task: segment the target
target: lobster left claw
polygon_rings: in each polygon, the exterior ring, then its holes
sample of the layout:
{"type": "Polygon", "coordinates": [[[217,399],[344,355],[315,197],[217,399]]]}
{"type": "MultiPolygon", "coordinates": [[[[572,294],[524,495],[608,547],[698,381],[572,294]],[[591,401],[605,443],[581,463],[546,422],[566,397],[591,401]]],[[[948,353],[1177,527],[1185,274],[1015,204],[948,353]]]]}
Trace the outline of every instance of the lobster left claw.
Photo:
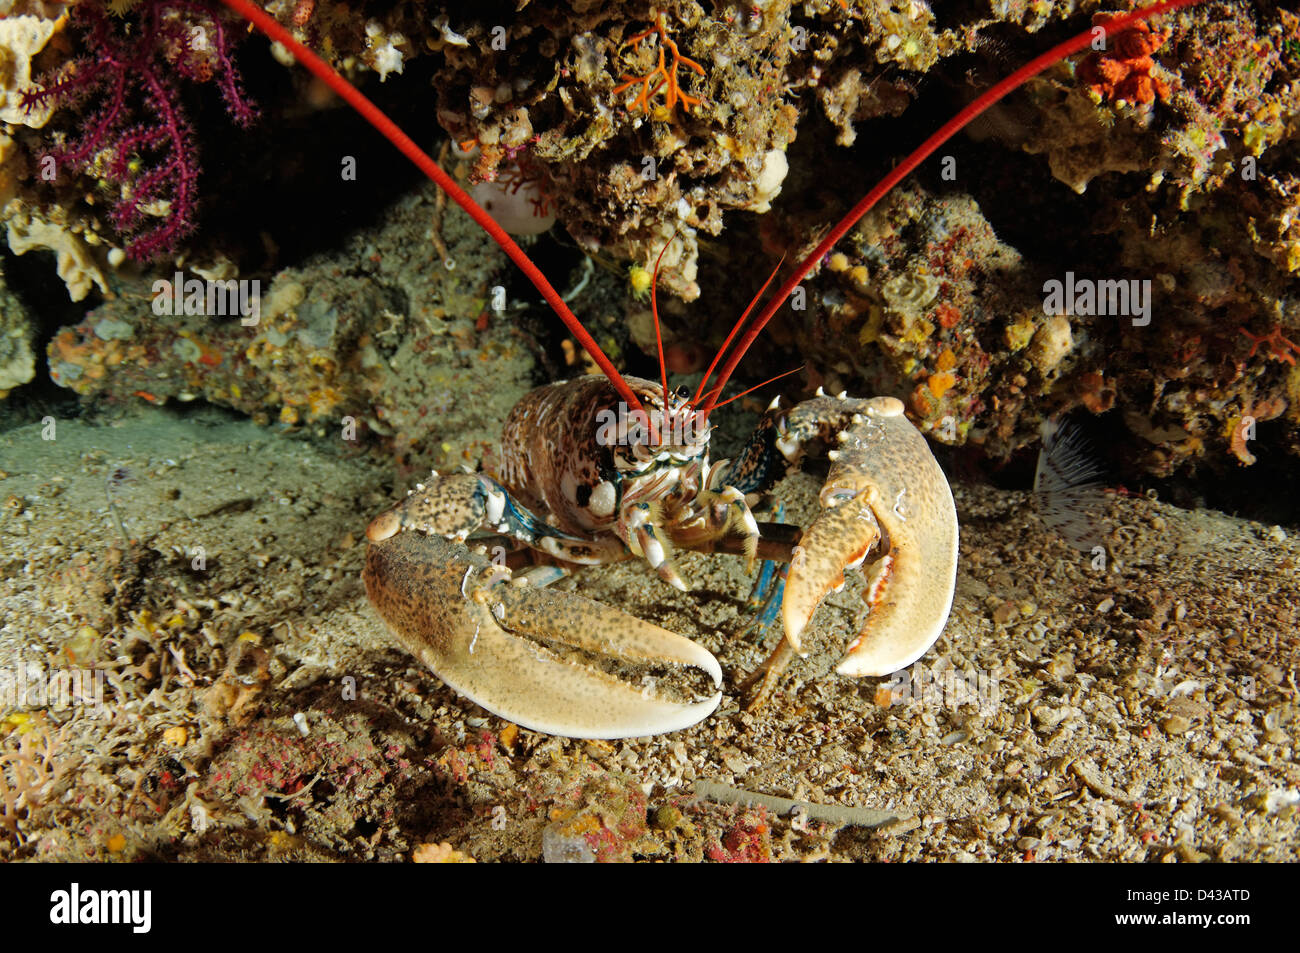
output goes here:
{"type": "Polygon", "coordinates": [[[856,403],[850,425],[839,432],[839,447],[830,453],[833,464],[819,498],[824,509],[807,530],[793,555],[784,595],[783,620],[790,649],[801,650],[800,636],[824,595],[843,584],[843,570],[859,566],[874,549],[878,552],[866,597],[872,608],[863,628],[836,669],[848,676],[884,676],[913,664],[938,638],[946,624],[955,591],[958,544],[958,523],[952,493],[922,434],[903,416],[903,403],[889,396],[856,403]]]}
{"type": "Polygon", "coordinates": [[[416,531],[392,532],[391,518],[371,534],[363,577],[370,602],[408,650],[430,667],[447,685],[495,714],[533,730],[570,737],[608,739],[657,734],[687,728],[711,714],[721,701],[721,691],[696,702],[675,702],[661,698],[649,688],[637,687],[582,662],[564,659],[534,640],[545,639],[590,653],[632,661],[694,666],[710,675],[715,689],[721,685],[722,671],[713,655],[690,640],[593,600],[510,581],[511,572],[455,541],[416,531]]]}

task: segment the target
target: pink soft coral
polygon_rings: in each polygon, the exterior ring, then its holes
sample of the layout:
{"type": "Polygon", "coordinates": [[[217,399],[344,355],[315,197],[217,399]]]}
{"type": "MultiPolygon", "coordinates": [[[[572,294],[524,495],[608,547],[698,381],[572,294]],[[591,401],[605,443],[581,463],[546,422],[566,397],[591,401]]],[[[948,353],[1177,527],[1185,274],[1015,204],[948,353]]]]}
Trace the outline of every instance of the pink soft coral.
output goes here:
{"type": "Polygon", "coordinates": [[[43,78],[46,84],[23,93],[24,108],[51,102],[61,105],[88,100],[94,104],[83,118],[81,135],[47,153],[61,167],[83,172],[93,166],[96,175],[119,191],[110,218],[113,228],[128,240],[127,253],[136,260],[149,260],[173,249],[194,227],[199,169],[194,130],[180,103],[179,80],[217,83],[233,121],[246,128],[257,115],[244,93],[230,55],[234,41],[217,8],[201,0],[143,0],[135,17],[123,21],[109,16],[98,2],[88,0],[72,9],[73,23],[79,27],[86,53],[66,63],[57,76],[43,78]]]}

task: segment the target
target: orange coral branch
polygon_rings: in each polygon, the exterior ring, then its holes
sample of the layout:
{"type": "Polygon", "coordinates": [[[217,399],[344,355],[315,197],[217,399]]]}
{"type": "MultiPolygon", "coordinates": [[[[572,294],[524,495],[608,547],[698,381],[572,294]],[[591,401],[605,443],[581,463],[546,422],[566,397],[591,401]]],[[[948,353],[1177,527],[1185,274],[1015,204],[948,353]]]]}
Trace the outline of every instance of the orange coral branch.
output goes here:
{"type": "Polygon", "coordinates": [[[1296,364],[1296,355],[1300,355],[1300,345],[1282,336],[1280,325],[1274,327],[1269,334],[1262,336],[1256,336],[1243,327],[1239,327],[1239,331],[1252,340],[1252,345],[1247,358],[1254,357],[1260,345],[1268,344],[1268,355],[1293,366],[1296,364]]]}
{"type": "Polygon", "coordinates": [[[651,34],[658,34],[660,41],[657,67],[649,73],[639,77],[624,75],[624,81],[612,91],[617,94],[639,83],[643,87],[630,108],[639,109],[647,114],[651,111],[650,100],[661,91],[665,90],[665,105],[669,111],[673,110],[678,100],[687,108],[699,105],[703,99],[687,95],[677,82],[677,67],[684,65],[703,77],[706,73],[701,64],[681,54],[677,45],[666,32],[663,21],[663,15],[659,12],[655,25],[646,30],[627,39],[622,45],[638,45],[651,34]],[[673,59],[671,69],[666,64],[665,49],[671,52],[673,59]],[[652,89],[650,84],[657,79],[658,83],[652,89]]]}

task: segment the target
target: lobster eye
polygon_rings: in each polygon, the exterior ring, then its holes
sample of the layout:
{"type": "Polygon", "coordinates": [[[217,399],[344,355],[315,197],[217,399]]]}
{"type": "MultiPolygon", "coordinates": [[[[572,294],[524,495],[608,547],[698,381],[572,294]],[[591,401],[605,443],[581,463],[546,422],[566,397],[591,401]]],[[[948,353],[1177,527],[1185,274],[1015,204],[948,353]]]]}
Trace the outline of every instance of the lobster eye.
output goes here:
{"type": "Polygon", "coordinates": [[[685,400],[689,398],[691,394],[690,389],[685,385],[681,385],[676,389],[675,394],[679,399],[685,400]]]}

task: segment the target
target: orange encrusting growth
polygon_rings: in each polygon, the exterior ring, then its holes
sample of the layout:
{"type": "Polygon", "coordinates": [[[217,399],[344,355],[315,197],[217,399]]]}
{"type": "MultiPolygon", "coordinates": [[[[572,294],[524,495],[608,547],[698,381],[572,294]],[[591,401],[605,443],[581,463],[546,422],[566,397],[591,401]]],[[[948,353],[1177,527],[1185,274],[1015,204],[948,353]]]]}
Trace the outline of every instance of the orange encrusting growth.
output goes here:
{"type": "MultiPolygon", "coordinates": [[[[1151,73],[1156,64],[1151,57],[1171,36],[1169,31],[1154,33],[1146,22],[1139,22],[1108,37],[1105,51],[1093,51],[1078,67],[1078,77],[1105,101],[1117,100],[1140,105],[1151,103],[1157,97],[1165,101],[1169,94],[1168,84],[1151,73]]],[[[1094,27],[1108,28],[1119,17],[1099,12],[1094,17],[1094,27]]]]}
{"type": "Polygon", "coordinates": [[[690,96],[682,90],[677,80],[678,66],[684,65],[702,77],[706,73],[701,64],[681,54],[677,44],[669,36],[664,27],[663,15],[659,12],[655,26],[631,37],[623,45],[638,45],[648,36],[657,33],[660,38],[657,67],[642,77],[623,76],[625,81],[613,90],[616,95],[640,82],[642,87],[631,108],[641,110],[647,114],[651,112],[650,100],[661,91],[665,90],[665,106],[671,113],[679,99],[687,109],[703,102],[701,98],[690,96]],[[666,65],[665,48],[671,52],[673,60],[671,68],[666,65]],[[660,81],[651,89],[651,84],[657,77],[660,81]]]}
{"type": "Polygon", "coordinates": [[[953,373],[944,371],[934,374],[929,377],[927,381],[927,386],[935,398],[941,398],[956,384],[956,378],[953,373]]]}

